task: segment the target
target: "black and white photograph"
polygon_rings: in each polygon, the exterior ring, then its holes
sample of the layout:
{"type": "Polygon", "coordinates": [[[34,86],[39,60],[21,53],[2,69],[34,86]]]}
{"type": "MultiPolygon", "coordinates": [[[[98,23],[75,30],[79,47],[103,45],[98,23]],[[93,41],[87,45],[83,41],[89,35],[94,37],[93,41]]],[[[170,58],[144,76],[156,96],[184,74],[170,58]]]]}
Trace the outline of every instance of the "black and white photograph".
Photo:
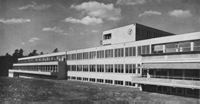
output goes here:
{"type": "Polygon", "coordinates": [[[200,104],[200,0],[0,0],[0,104],[200,104]]]}

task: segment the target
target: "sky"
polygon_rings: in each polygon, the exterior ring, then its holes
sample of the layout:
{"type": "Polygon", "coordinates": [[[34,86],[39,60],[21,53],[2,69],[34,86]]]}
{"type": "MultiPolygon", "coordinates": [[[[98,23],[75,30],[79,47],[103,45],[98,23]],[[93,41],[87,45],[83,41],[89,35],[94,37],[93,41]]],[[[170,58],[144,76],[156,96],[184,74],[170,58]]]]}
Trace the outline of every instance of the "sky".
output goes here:
{"type": "Polygon", "coordinates": [[[99,46],[100,44],[101,35],[103,31],[127,25],[137,23],[145,25],[170,32],[177,34],[196,32],[200,31],[200,0],[0,0],[0,55],[5,55],[8,51],[9,55],[13,53],[15,49],[21,48],[25,51],[25,55],[29,53],[35,49],[39,52],[50,53],[57,47],[60,51],[65,51],[99,46]]]}

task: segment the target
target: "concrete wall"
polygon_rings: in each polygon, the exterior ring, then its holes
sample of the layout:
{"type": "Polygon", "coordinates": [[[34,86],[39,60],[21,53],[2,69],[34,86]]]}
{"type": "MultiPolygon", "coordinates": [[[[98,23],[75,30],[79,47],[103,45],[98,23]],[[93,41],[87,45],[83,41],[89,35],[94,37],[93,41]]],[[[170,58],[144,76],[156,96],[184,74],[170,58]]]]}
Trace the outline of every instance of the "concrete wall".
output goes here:
{"type": "Polygon", "coordinates": [[[109,31],[104,31],[102,37],[102,43],[103,45],[112,44],[121,43],[126,42],[135,41],[135,25],[133,24],[131,25],[130,25],[114,29],[108,30],[109,31]],[[108,34],[111,33],[111,39],[105,40],[103,40],[103,36],[106,34],[108,34]]]}
{"type": "Polygon", "coordinates": [[[116,80],[128,81],[132,81],[133,77],[138,76],[135,74],[119,73],[115,73],[101,72],[102,73],[98,72],[82,72],[68,71],[68,76],[82,77],[89,78],[103,79],[116,80]]]}
{"type": "Polygon", "coordinates": [[[57,79],[65,79],[66,77],[66,63],[64,61],[60,61],[59,63],[58,61],[58,68],[57,79]]]}

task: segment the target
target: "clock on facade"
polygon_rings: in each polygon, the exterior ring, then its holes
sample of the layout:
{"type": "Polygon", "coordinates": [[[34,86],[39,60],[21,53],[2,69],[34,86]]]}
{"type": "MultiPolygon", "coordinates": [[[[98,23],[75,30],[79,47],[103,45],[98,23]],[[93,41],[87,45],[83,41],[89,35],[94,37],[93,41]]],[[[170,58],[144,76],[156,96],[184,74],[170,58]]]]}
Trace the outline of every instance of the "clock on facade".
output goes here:
{"type": "Polygon", "coordinates": [[[133,30],[131,28],[129,29],[128,30],[128,34],[131,35],[133,30]]]}

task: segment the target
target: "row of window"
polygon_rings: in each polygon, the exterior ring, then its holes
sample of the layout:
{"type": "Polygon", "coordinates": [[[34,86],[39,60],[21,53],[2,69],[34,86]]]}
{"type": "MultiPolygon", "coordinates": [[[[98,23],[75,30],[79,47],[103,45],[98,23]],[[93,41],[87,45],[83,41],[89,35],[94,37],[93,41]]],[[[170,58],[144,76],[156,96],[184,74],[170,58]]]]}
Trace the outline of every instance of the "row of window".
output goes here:
{"type": "MultiPolygon", "coordinates": [[[[101,58],[107,58],[118,57],[122,57],[127,56],[125,57],[132,56],[136,56],[136,47],[127,47],[125,48],[121,48],[113,49],[103,50],[88,52],[79,53],[75,54],[77,53],[73,54],[68,54],[67,57],[68,60],[77,60],[86,59],[101,58]]],[[[149,54],[150,52],[150,50],[149,45],[145,45],[147,46],[139,46],[138,49],[138,55],[145,54],[149,54]]]]}
{"type": "Polygon", "coordinates": [[[42,62],[55,61],[64,61],[66,56],[64,55],[59,55],[61,56],[56,56],[46,57],[36,58],[32,59],[20,60],[19,59],[18,63],[27,63],[38,62],[42,62]]]}
{"type": "Polygon", "coordinates": [[[115,65],[111,64],[100,64],[96,65],[94,64],[92,65],[68,65],[67,67],[69,72],[70,71],[76,71],[91,72],[109,72],[114,73],[112,72],[117,73],[136,73],[136,69],[137,70],[139,74],[140,72],[140,71],[138,67],[137,68],[136,64],[113,64],[115,65]]]}
{"type": "Polygon", "coordinates": [[[58,72],[58,66],[56,65],[47,65],[49,66],[45,65],[41,65],[43,66],[13,66],[13,69],[22,70],[32,71],[36,71],[49,72],[58,72]]]}
{"type": "Polygon", "coordinates": [[[192,41],[181,42],[169,43],[156,45],[152,45],[152,48],[150,48],[150,45],[147,45],[135,47],[129,47],[113,49],[103,50],[88,52],[73,54],[68,54],[67,56],[68,60],[90,59],[97,58],[104,58],[121,57],[125,57],[134,56],[138,55],[138,56],[147,54],[151,54],[150,51],[151,50],[152,50],[152,54],[159,53],[166,53],[181,52],[198,51],[200,51],[200,42],[199,40],[196,40],[192,41]]]}
{"type": "MultiPolygon", "coordinates": [[[[67,57],[68,60],[78,60],[87,59],[100,58],[104,58],[121,57],[126,57],[139,55],[138,56],[145,54],[150,54],[150,50],[153,50],[152,51],[152,54],[163,53],[183,52],[198,51],[200,51],[200,42],[199,40],[195,40],[193,41],[179,42],[162,44],[154,45],[152,45],[152,49],[151,49],[149,45],[140,46],[136,47],[130,47],[111,49],[103,50],[87,52],[71,54],[68,54],[67,57]]],[[[65,55],[62,55],[58,56],[46,57],[31,59],[23,60],[19,60],[19,63],[23,63],[38,62],[58,61],[64,61],[65,59],[65,55]]]]}
{"type": "Polygon", "coordinates": [[[200,51],[200,41],[198,40],[195,41],[183,42],[169,43],[165,44],[153,45],[152,48],[152,53],[158,53],[156,54],[161,53],[168,53],[181,52],[185,52],[196,51],[200,51]]]}
{"type": "Polygon", "coordinates": [[[122,85],[135,87],[135,83],[133,83],[129,81],[116,80],[106,79],[91,78],[81,77],[72,76],[68,76],[68,79],[71,80],[85,81],[90,82],[94,82],[98,83],[109,84],[122,85]]]}

